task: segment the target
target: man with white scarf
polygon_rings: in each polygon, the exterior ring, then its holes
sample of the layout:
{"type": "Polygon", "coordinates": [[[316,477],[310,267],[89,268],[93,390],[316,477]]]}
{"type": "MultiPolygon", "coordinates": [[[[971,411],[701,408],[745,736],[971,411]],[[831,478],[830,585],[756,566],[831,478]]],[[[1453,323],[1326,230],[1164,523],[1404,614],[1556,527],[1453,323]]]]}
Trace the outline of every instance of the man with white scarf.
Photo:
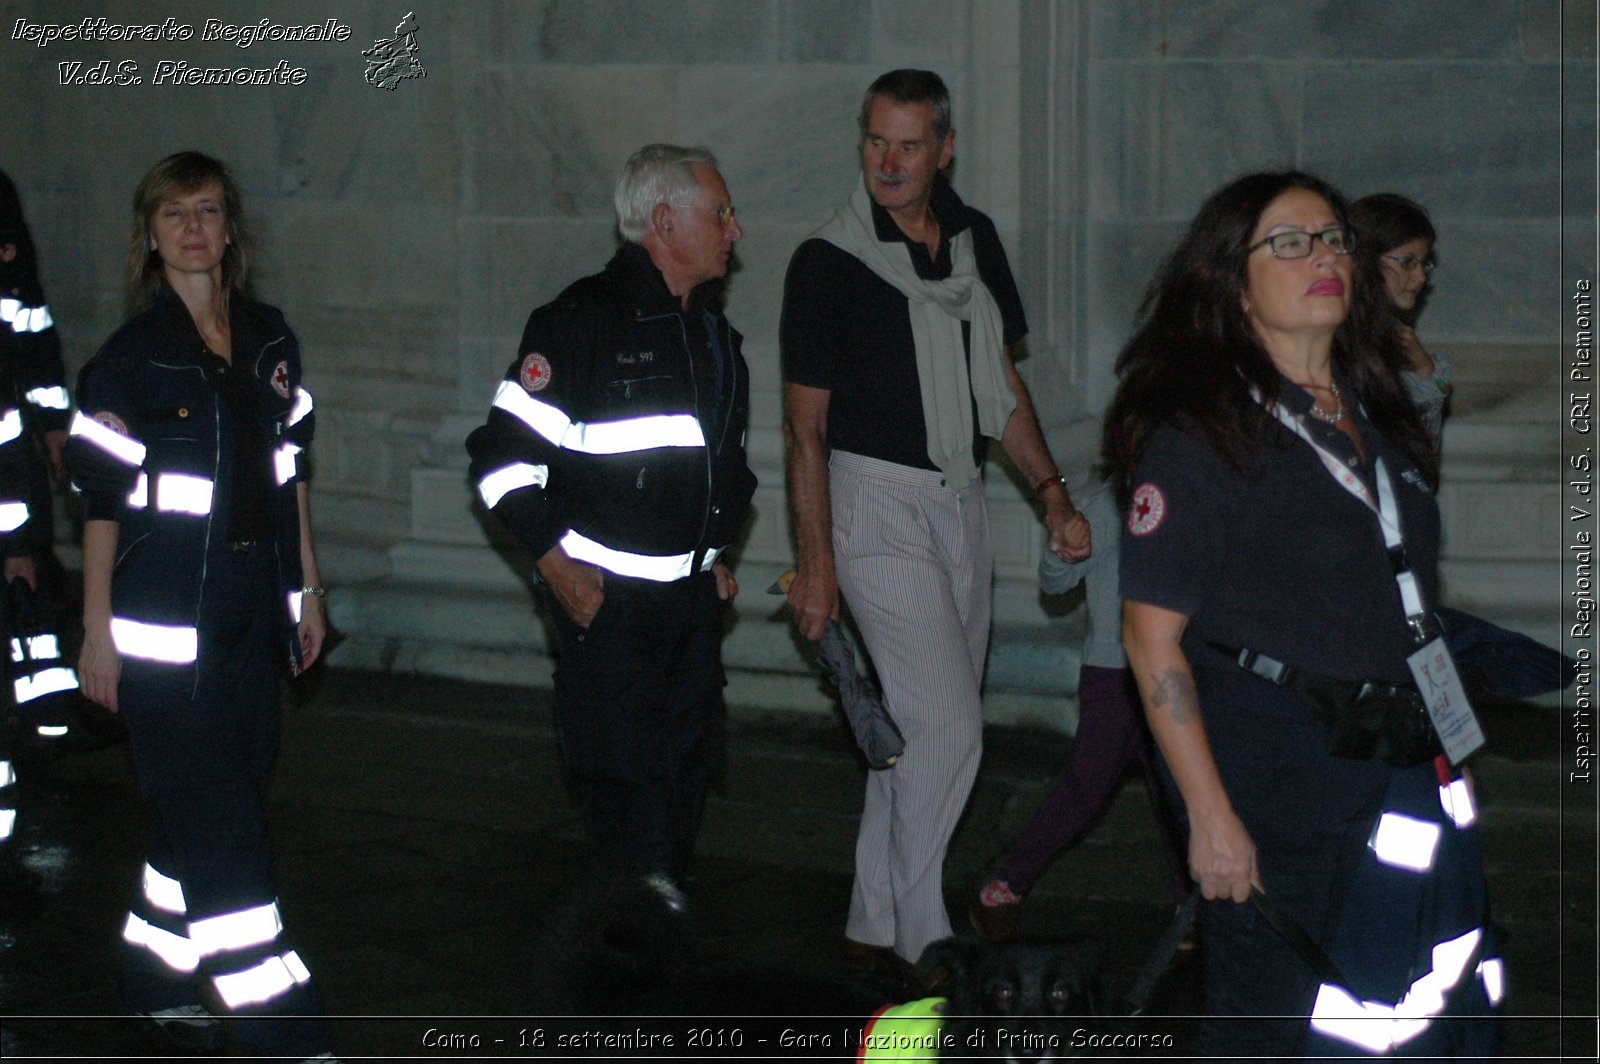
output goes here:
{"type": "Polygon", "coordinates": [[[992,220],[964,204],[942,176],[955,148],[948,92],[937,73],[898,69],[878,78],[866,92],[860,114],[862,182],[834,217],[796,250],[786,278],[781,331],[788,489],[800,564],[788,594],[799,630],[815,642],[846,599],[883,686],[887,706],[905,737],[905,751],[893,767],[870,773],[856,851],[856,872],[844,944],[848,960],[879,972],[904,972],[929,943],[952,934],[942,892],[942,865],[951,836],[975,778],[981,751],[981,684],[990,628],[993,558],[981,473],[988,438],[999,438],[1043,506],[1050,547],[1065,560],[1082,560],[1091,550],[1089,524],[1071,503],[1010,353],[1027,331],[1020,298],[992,220]]]}

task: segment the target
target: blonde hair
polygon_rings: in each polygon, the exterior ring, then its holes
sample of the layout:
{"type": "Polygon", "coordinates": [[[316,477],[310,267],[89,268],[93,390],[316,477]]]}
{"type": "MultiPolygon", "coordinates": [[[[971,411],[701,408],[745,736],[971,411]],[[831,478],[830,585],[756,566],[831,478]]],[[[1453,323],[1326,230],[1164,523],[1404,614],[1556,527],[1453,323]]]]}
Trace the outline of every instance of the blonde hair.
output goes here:
{"type": "Polygon", "coordinates": [[[222,190],[226,231],[229,238],[221,263],[224,292],[245,291],[249,253],[249,239],[238,188],[224,163],[194,150],[168,155],[149,170],[140,181],[133,195],[133,214],[128,257],[128,311],[134,314],[148,305],[165,282],[163,262],[152,246],[151,222],[162,203],[215,183],[222,190]]]}

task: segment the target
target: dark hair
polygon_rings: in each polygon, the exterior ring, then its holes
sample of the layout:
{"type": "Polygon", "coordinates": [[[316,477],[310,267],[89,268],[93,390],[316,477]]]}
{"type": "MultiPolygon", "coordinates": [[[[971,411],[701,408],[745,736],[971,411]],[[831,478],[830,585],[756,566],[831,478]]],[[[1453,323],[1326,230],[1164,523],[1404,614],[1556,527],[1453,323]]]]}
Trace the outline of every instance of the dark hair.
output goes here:
{"type": "Polygon", "coordinates": [[[176,196],[193,193],[215,182],[223,193],[226,228],[229,239],[221,264],[223,286],[226,292],[244,292],[246,284],[250,243],[238,188],[227,168],[221,161],[196,151],[185,151],[165,157],[146,173],[135,190],[132,203],[133,214],[128,257],[128,308],[131,314],[143,309],[165,282],[163,262],[151,245],[150,223],[163,203],[176,196]]]}
{"type": "Polygon", "coordinates": [[[1426,209],[1413,201],[1396,193],[1378,193],[1366,196],[1352,203],[1350,208],[1351,222],[1357,233],[1358,254],[1373,259],[1411,241],[1423,239],[1431,245],[1437,241],[1437,236],[1426,209]]]}
{"type": "Polygon", "coordinates": [[[902,104],[929,104],[933,110],[933,130],[941,145],[951,129],[949,92],[944,82],[936,72],[917,69],[897,69],[881,75],[869,87],[864,95],[858,118],[858,125],[863,138],[867,133],[871,107],[874,99],[881,96],[902,104]]]}
{"type": "MultiPolygon", "coordinates": [[[[1300,171],[1251,173],[1218,190],[1205,203],[1156,274],[1139,308],[1136,330],[1116,361],[1120,384],[1104,421],[1103,452],[1112,479],[1125,502],[1146,446],[1155,431],[1165,425],[1201,434],[1234,468],[1249,474],[1274,422],[1264,405],[1277,401],[1283,379],[1252,328],[1241,301],[1247,282],[1249,239],[1266,207],[1283,192],[1300,187],[1324,198],[1341,224],[1350,225],[1348,202],[1327,182],[1300,171]],[[1252,398],[1252,385],[1263,401],[1252,398]]],[[[1393,368],[1400,363],[1381,279],[1373,271],[1353,270],[1350,311],[1334,335],[1332,364],[1380,433],[1402,450],[1433,485],[1437,479],[1437,458],[1393,368]]]]}
{"type": "Polygon", "coordinates": [[[9,263],[0,262],[0,293],[16,293],[26,304],[35,305],[43,301],[43,292],[38,280],[35,249],[23,213],[19,195],[13,182],[7,174],[0,170],[0,245],[9,244],[16,245],[16,254],[9,263]]]}

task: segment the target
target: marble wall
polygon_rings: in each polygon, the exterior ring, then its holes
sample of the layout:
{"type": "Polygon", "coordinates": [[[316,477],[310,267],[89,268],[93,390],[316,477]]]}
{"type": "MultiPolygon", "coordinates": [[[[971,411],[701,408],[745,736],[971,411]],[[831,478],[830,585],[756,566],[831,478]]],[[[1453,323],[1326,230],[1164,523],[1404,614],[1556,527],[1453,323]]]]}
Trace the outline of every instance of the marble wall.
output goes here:
{"type": "MultiPolygon", "coordinates": [[[[480,3],[140,2],[0,1],[0,159],[22,189],[71,366],[79,365],[119,320],[128,197],[140,173],[162,154],[192,146],[228,159],[242,182],[261,245],[256,278],[263,298],[282,304],[301,337],[321,415],[315,500],[335,580],[353,588],[488,589],[521,595],[517,558],[491,552],[464,480],[461,438],[480,419],[530,309],[606,259],[614,243],[609,187],[620,160],[646,140],[704,143],[717,152],[746,231],[729,289],[730,314],[746,336],[755,387],[752,444],[763,482],[745,561],[776,572],[790,554],[781,488],[776,328],[783,271],[792,248],[847,195],[855,179],[854,116],[862,88],[883,69],[911,64],[940,70],[955,95],[958,188],[994,216],[1012,252],[1034,325],[1024,372],[1035,388],[1054,449],[1084,483],[1117,348],[1158,256],[1209,189],[1244,170],[1295,165],[1323,173],[1352,193],[1396,189],[1432,205],[1443,234],[1429,336],[1533,346],[1553,342],[1561,263],[1559,173],[1563,112],[1561,60],[1594,61],[1593,5],[1551,0],[1014,0],[486,0],[480,3]],[[15,26],[102,16],[114,23],[319,23],[335,17],[351,34],[344,42],[24,42],[15,26]],[[148,76],[162,57],[208,66],[292,64],[307,72],[302,85],[156,86],[148,76]],[[425,76],[386,92],[365,82],[361,52],[412,9],[425,76]],[[145,83],[119,86],[61,85],[59,62],[136,61],[145,83]]],[[[1001,555],[998,618],[1002,626],[1044,625],[1047,614],[1030,582],[1040,536],[1027,501],[1003,472],[990,478],[1001,555]]],[[[375,599],[336,615],[358,646],[365,631],[394,644],[375,599]]],[[[441,606],[452,633],[481,627],[441,606]]]]}

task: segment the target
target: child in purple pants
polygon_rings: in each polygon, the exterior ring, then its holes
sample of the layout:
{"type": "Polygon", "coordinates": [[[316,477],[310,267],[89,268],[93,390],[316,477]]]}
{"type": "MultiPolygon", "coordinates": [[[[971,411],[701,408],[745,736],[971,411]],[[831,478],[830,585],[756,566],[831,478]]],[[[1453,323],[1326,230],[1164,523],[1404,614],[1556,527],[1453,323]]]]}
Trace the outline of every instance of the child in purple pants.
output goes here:
{"type": "Polygon", "coordinates": [[[1168,846],[1175,904],[1182,904],[1190,887],[1183,844],[1154,772],[1149,740],[1140,716],[1139,699],[1121,642],[1121,600],[1118,588],[1118,549],[1122,523],[1110,488],[1103,485],[1082,508],[1091,525],[1094,554],[1082,562],[1068,563],[1046,550],[1040,562],[1040,584],[1045,593],[1062,594],[1082,582],[1085,586],[1087,623],[1079,682],[1079,724],[1070,759],[1063,776],[1042,803],[1001,865],[1000,875],[983,886],[969,913],[974,927],[993,941],[1005,941],[1019,934],[1022,899],[1059,852],[1079,839],[1105,810],[1135,758],[1141,763],[1168,846]]]}

